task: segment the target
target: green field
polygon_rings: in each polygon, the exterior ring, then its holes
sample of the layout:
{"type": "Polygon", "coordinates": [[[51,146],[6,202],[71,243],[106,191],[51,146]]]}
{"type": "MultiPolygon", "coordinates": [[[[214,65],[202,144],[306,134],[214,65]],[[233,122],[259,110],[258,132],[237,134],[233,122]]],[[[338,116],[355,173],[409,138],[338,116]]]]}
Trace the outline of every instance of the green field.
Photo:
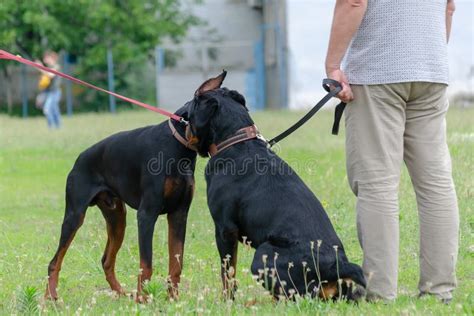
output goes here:
{"type": "MultiPolygon", "coordinates": [[[[450,306],[441,305],[435,298],[417,299],[418,263],[418,221],[414,194],[405,169],[400,188],[400,230],[399,297],[393,305],[361,303],[357,306],[345,303],[326,303],[316,300],[299,299],[295,302],[275,303],[251,277],[249,270],[254,251],[240,246],[237,273],[239,288],[235,301],[226,301],[222,298],[219,271],[219,261],[214,239],[213,224],[207,208],[203,172],[206,160],[199,157],[196,173],[197,187],[189,217],[180,300],[171,302],[166,299],[167,253],[167,226],[165,217],[158,219],[154,238],[154,275],[149,289],[153,296],[153,303],[139,305],[127,297],[115,298],[108,289],[100,262],[106,239],[105,223],[98,208],[89,209],[85,220],[66,256],[61,273],[58,292],[61,298],[58,303],[46,302],[34,297],[35,288],[42,295],[46,284],[47,266],[57,246],[64,210],[64,191],[66,177],[79,153],[102,138],[119,131],[157,123],[163,118],[149,112],[122,113],[117,115],[101,114],[78,115],[64,120],[63,130],[48,131],[44,117],[25,120],[0,116],[0,314],[40,313],[81,314],[97,315],[106,314],[214,314],[259,314],[263,315],[286,314],[376,315],[388,314],[474,315],[474,185],[473,181],[474,139],[474,109],[451,108],[448,117],[448,139],[453,160],[453,169],[461,214],[461,241],[457,272],[459,287],[450,306]]],[[[323,111],[297,132],[281,144],[280,155],[290,163],[323,203],[352,261],[360,264],[362,255],[356,235],[354,201],[345,176],[344,136],[330,136],[333,112],[323,111]]],[[[117,258],[117,275],[126,290],[131,292],[136,286],[139,263],[135,210],[128,209],[128,224],[124,244],[117,258]]],[[[253,115],[264,136],[270,138],[296,120],[302,113],[282,112],[264,112],[253,115]]]]}

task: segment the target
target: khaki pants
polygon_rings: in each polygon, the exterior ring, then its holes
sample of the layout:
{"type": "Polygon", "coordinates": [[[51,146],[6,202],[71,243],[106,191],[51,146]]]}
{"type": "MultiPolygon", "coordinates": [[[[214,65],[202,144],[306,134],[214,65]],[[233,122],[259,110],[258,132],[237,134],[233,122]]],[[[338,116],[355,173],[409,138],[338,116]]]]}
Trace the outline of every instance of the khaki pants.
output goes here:
{"type": "MultiPolygon", "coordinates": [[[[347,172],[350,185],[357,198],[357,226],[359,240],[364,253],[363,269],[368,282],[368,298],[375,297],[391,300],[396,297],[397,289],[399,242],[399,220],[398,189],[402,163],[404,161],[408,169],[416,195],[420,228],[420,274],[419,287],[420,293],[431,293],[443,298],[451,298],[453,290],[456,286],[455,270],[458,248],[459,218],[456,194],[451,173],[451,160],[446,141],[446,128],[445,117],[448,107],[445,84],[415,82],[364,86],[360,85],[352,85],[355,100],[346,107],[346,144],[347,172]]],[[[415,236],[404,236],[404,238],[415,238],[415,236]]]]}

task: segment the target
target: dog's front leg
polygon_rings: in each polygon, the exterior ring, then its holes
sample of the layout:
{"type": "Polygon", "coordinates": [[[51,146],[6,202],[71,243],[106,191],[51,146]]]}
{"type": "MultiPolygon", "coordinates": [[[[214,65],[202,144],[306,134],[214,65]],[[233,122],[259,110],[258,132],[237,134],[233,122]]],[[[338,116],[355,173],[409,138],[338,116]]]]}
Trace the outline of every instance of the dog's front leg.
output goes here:
{"type": "Polygon", "coordinates": [[[143,292],[143,284],[151,279],[152,271],[152,245],[154,229],[155,224],[158,217],[158,211],[154,209],[151,211],[147,209],[139,209],[137,215],[140,261],[140,272],[138,277],[137,296],[136,301],[142,303],[146,301],[146,297],[143,292]]]}
{"type": "Polygon", "coordinates": [[[238,248],[238,232],[237,230],[229,232],[220,233],[216,227],[216,242],[220,256],[221,260],[221,276],[223,284],[223,292],[226,299],[234,299],[234,295],[236,290],[237,290],[237,286],[235,277],[236,273],[237,256],[238,248]]]}
{"type": "Polygon", "coordinates": [[[183,266],[184,260],[183,256],[186,228],[187,217],[189,206],[189,202],[186,208],[180,209],[168,214],[167,218],[168,220],[168,240],[169,262],[169,283],[168,294],[170,298],[177,299],[178,297],[178,285],[180,282],[180,277],[183,266]]]}

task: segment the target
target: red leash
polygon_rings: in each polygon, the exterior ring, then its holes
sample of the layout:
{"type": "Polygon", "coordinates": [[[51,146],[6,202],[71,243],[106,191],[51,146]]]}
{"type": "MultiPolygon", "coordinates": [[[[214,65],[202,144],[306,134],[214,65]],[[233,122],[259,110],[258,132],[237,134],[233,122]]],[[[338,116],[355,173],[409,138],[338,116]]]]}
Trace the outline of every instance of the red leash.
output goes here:
{"type": "Polygon", "coordinates": [[[42,65],[12,54],[0,49],[0,59],[13,60],[54,74],[67,79],[81,85],[103,92],[125,101],[142,107],[166,116],[174,120],[182,123],[187,124],[187,121],[183,118],[177,115],[167,111],[133,99],[129,98],[113,92],[109,91],[68,75],[50,68],[46,67],[42,65]]]}

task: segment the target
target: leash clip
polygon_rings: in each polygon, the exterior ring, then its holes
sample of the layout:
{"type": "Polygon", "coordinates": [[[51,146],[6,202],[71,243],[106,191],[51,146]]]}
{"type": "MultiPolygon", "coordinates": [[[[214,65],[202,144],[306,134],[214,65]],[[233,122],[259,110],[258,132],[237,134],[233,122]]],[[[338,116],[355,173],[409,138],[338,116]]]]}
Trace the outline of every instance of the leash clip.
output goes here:
{"type": "Polygon", "coordinates": [[[186,126],[190,125],[189,124],[189,121],[186,120],[182,117],[180,117],[179,122],[185,125],[186,126]]]}

